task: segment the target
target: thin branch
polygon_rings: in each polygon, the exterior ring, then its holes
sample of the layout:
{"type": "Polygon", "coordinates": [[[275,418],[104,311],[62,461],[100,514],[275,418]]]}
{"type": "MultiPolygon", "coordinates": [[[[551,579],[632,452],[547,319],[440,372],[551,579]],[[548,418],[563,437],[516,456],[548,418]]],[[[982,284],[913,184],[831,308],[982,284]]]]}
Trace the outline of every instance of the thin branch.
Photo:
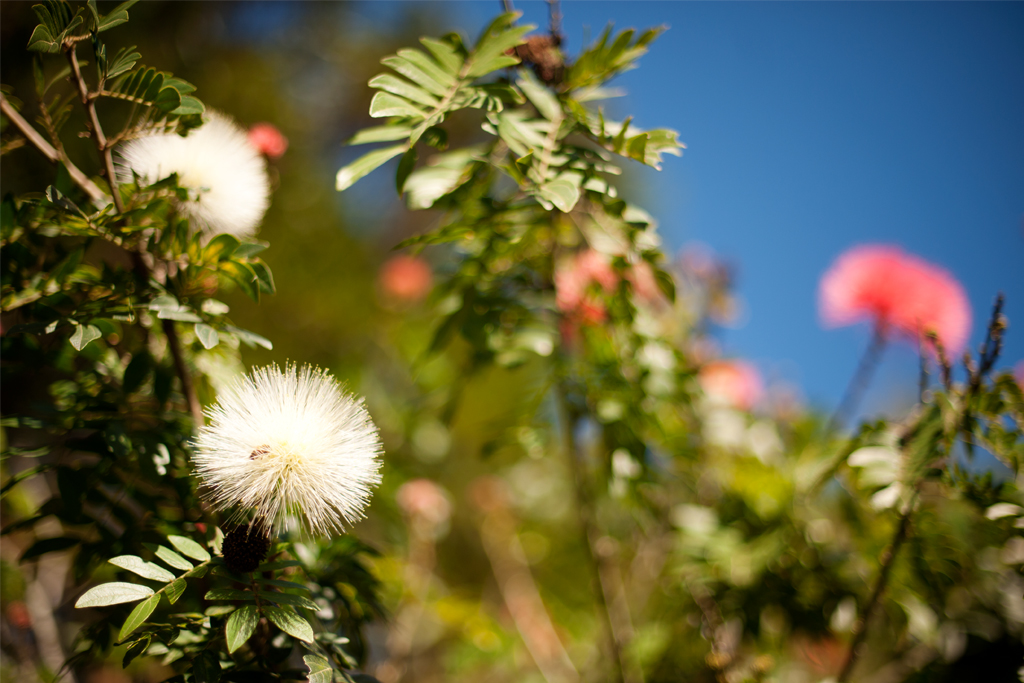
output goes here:
{"type": "Polygon", "coordinates": [[[854,414],[868,386],[884,350],[886,341],[884,328],[880,325],[875,327],[871,342],[863,355],[838,407],[829,420],[825,432],[827,436],[843,425],[846,420],[854,414]]]}
{"type": "Polygon", "coordinates": [[[506,606],[528,650],[545,680],[551,683],[579,681],[579,675],[563,646],[552,623],[528,564],[516,531],[516,523],[502,495],[489,498],[480,527],[480,536],[506,606]]]}
{"type": "Polygon", "coordinates": [[[124,207],[117,184],[116,173],[114,168],[111,148],[108,144],[99,121],[94,99],[90,95],[80,70],[74,46],[66,52],[72,71],[73,79],[77,85],[81,100],[87,111],[90,120],[92,132],[98,148],[103,158],[108,183],[110,187],[115,207],[119,214],[124,212],[124,207]]]}
{"type": "Polygon", "coordinates": [[[555,39],[557,43],[561,43],[562,37],[561,27],[562,17],[559,0],[547,0],[549,8],[549,33],[551,37],[555,39]]]}
{"type": "Polygon", "coordinates": [[[870,618],[886,587],[892,566],[900,548],[907,537],[912,506],[908,506],[906,510],[901,515],[897,529],[889,546],[883,554],[880,572],[869,600],[864,609],[862,615],[855,625],[851,642],[844,664],[837,678],[837,683],[845,683],[848,679],[853,667],[859,656],[862,644],[867,634],[867,626],[870,618]]]}
{"type": "Polygon", "coordinates": [[[102,206],[110,203],[111,198],[68,159],[64,157],[31,126],[10,103],[4,95],[0,93],[0,108],[5,116],[9,118],[26,140],[32,144],[53,163],[63,163],[73,181],[86,192],[95,204],[102,206]]]}
{"type": "Polygon", "coordinates": [[[162,323],[163,330],[167,338],[169,347],[176,370],[182,385],[182,391],[186,399],[189,409],[197,429],[205,423],[201,406],[193,383],[182,353],[180,341],[172,320],[163,318],[162,323]]]}
{"type": "Polygon", "coordinates": [[[612,662],[612,679],[618,683],[624,683],[626,679],[623,654],[626,644],[623,640],[624,635],[617,630],[610,606],[614,600],[608,593],[612,586],[604,566],[605,560],[597,550],[599,535],[595,520],[594,506],[584,469],[577,450],[574,433],[577,423],[577,419],[570,407],[563,387],[559,385],[557,390],[560,422],[562,423],[563,447],[573,475],[577,505],[588,563],[591,568],[596,586],[596,597],[609,644],[612,662]]]}

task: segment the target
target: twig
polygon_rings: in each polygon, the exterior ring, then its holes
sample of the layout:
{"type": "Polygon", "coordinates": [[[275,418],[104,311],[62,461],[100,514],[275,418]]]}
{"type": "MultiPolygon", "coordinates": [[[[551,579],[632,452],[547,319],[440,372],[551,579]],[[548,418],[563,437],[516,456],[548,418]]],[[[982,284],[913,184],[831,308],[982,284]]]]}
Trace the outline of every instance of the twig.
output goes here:
{"type": "Polygon", "coordinates": [[[547,0],[549,8],[549,32],[552,38],[554,38],[560,43],[562,38],[561,27],[562,14],[561,13],[559,0],[547,0]]]}
{"type": "Polygon", "coordinates": [[[514,8],[511,0],[502,0],[503,13],[510,13],[514,11],[514,8]]]}
{"type": "Polygon", "coordinates": [[[886,340],[884,327],[880,325],[875,327],[871,342],[863,355],[838,407],[829,420],[825,432],[827,436],[842,426],[845,421],[853,414],[860,402],[880,359],[885,347],[886,340]]]}
{"type": "Polygon", "coordinates": [[[89,116],[91,128],[99,151],[103,157],[107,179],[116,209],[119,214],[124,212],[124,207],[117,184],[116,174],[114,169],[111,148],[108,144],[99,121],[94,99],[90,97],[88,89],[82,76],[76,55],[76,50],[73,45],[66,52],[82,103],[85,107],[89,116]]]}
{"type": "Polygon", "coordinates": [[[163,318],[162,323],[163,330],[167,338],[169,347],[176,370],[182,385],[182,390],[197,429],[205,423],[201,406],[190,374],[185,363],[181,350],[180,341],[172,320],[163,318]]]}
{"type": "Polygon", "coordinates": [[[563,448],[572,471],[578,510],[584,538],[584,547],[596,586],[596,597],[600,613],[603,619],[609,645],[613,667],[612,678],[619,683],[624,683],[626,679],[622,656],[625,648],[624,635],[617,630],[610,608],[612,597],[607,594],[611,587],[611,583],[604,568],[605,560],[597,551],[599,536],[595,521],[594,507],[585,473],[576,447],[574,431],[578,420],[570,408],[563,386],[557,388],[560,421],[562,425],[563,437],[563,448]]]}
{"type": "Polygon", "coordinates": [[[902,543],[906,541],[912,507],[910,505],[900,516],[899,524],[890,545],[883,554],[880,572],[873,590],[860,618],[854,626],[853,637],[843,666],[837,678],[837,683],[845,683],[848,679],[854,665],[859,657],[860,647],[866,636],[868,622],[886,587],[892,566],[902,543]]]}
{"type": "Polygon", "coordinates": [[[110,203],[111,199],[90,179],[68,159],[64,157],[31,126],[10,103],[4,95],[0,94],[0,108],[5,116],[9,118],[25,138],[49,159],[52,163],[63,163],[73,181],[86,192],[95,204],[102,206],[110,203]]]}
{"type": "Polygon", "coordinates": [[[551,683],[579,681],[579,675],[563,646],[551,621],[527,562],[515,528],[515,521],[502,495],[490,496],[480,527],[480,536],[506,606],[529,652],[545,680],[551,683]]]}

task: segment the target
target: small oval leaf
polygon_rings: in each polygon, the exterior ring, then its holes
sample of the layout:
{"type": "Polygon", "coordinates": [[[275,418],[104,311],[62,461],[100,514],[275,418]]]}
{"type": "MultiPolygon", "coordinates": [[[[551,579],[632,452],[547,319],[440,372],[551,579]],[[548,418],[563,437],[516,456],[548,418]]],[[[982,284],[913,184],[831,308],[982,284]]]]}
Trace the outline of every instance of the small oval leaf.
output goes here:
{"type": "Polygon", "coordinates": [[[254,631],[259,619],[259,613],[255,606],[246,605],[233,612],[226,623],[226,639],[229,653],[232,653],[248,640],[254,631]]]}
{"type": "Polygon", "coordinates": [[[119,634],[118,639],[123,640],[145,622],[159,604],[160,598],[160,594],[154,594],[140,604],[132,611],[122,627],[119,634]]]}
{"type": "Polygon", "coordinates": [[[150,587],[124,582],[111,582],[94,587],[82,595],[75,604],[76,608],[96,607],[137,601],[153,595],[154,591],[150,587]]]}
{"type": "Polygon", "coordinates": [[[264,612],[271,622],[286,633],[305,642],[312,642],[314,637],[313,629],[308,622],[297,614],[294,610],[277,607],[265,607],[264,612]]]}
{"type": "Polygon", "coordinates": [[[191,539],[181,536],[171,535],[167,538],[176,549],[183,554],[201,562],[209,561],[212,557],[202,546],[191,539]]]}
{"type": "Polygon", "coordinates": [[[128,555],[111,558],[108,562],[145,578],[160,581],[168,582],[175,580],[175,575],[165,569],[154,563],[144,561],[140,557],[128,555]]]}

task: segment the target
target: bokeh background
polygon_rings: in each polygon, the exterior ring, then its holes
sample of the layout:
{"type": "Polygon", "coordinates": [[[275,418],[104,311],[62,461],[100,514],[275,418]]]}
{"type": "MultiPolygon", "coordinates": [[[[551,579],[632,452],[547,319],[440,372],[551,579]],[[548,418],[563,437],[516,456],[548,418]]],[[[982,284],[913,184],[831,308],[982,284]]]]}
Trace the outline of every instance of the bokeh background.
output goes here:
{"type": "MultiPolygon", "coordinates": [[[[817,281],[836,256],[859,242],[891,242],[945,267],[964,284],[974,309],[973,345],[979,343],[994,295],[1005,291],[1010,328],[1001,368],[1024,358],[1024,3],[758,3],[562,2],[569,58],[606,26],[670,26],[635,70],[616,80],[626,93],[607,105],[613,117],[633,114],[639,127],[673,127],[688,147],[682,158],[668,158],[662,172],[630,167],[624,180],[625,194],[658,218],[667,253],[705,251],[728,263],[734,280],[735,310],[712,331],[724,355],[752,359],[775,389],[798,393],[810,407],[826,414],[836,406],[870,336],[866,326],[824,331],[817,320],[817,281]]],[[[345,193],[334,192],[335,171],[364,151],[342,143],[370,123],[368,79],[384,70],[378,60],[420,37],[458,30],[471,39],[500,9],[499,0],[484,2],[203,2],[141,3],[132,8],[130,29],[107,34],[112,45],[139,44],[146,63],[194,82],[203,101],[248,125],[267,120],[291,140],[288,151],[271,169],[276,189],[260,237],[273,245],[265,254],[279,291],[256,306],[239,292],[225,294],[234,322],[274,340],[274,351],[242,349],[246,365],[293,360],[327,367],[366,397],[386,443],[384,483],[357,534],[389,553],[403,544],[396,484],[419,475],[438,479],[460,499],[436,568],[452,590],[437,612],[466,627],[466,642],[488,653],[495,631],[464,595],[489,582],[489,561],[478,547],[470,483],[485,473],[503,472],[516,495],[565,499],[566,474],[549,461],[524,460],[521,467],[479,457],[483,440],[502,425],[504,402],[515,404],[516,379],[498,373],[469,388],[450,431],[435,392],[459,379],[452,365],[419,362],[436,321],[424,308],[396,302],[383,292],[377,275],[398,242],[437,223],[438,214],[407,212],[395,197],[393,167],[382,168],[345,193]]],[[[551,519],[533,519],[523,538],[529,558],[548,558],[538,571],[556,621],[585,624],[575,636],[588,641],[586,586],[572,585],[580,548],[546,528],[568,528],[550,506],[551,519]]],[[[861,412],[900,415],[917,397],[918,360],[914,349],[890,346],[861,412]]],[[[24,47],[35,21],[30,2],[0,2],[3,83],[30,94],[24,47]]],[[[3,157],[3,192],[38,190],[54,170],[27,151],[3,157]]],[[[417,587],[393,553],[377,565],[389,586],[417,587]]],[[[526,21],[547,28],[547,3],[518,1],[526,21]]],[[[427,251],[436,272],[452,268],[443,251],[427,251]]],[[[453,147],[477,131],[459,128],[451,125],[453,147]]],[[[486,657],[466,645],[451,657],[486,657]]],[[[71,155],[95,154],[84,141],[71,155]]],[[[381,648],[386,636],[380,631],[370,639],[381,648]]]]}

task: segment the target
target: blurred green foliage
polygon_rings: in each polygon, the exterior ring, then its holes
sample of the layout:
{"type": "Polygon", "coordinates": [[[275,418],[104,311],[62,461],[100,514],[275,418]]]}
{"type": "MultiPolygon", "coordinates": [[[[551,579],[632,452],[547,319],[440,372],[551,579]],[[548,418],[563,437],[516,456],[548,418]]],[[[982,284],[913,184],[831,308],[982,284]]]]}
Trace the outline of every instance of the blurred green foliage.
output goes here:
{"type": "MultiPolygon", "coordinates": [[[[223,235],[206,242],[175,212],[176,179],[123,191],[126,212],[94,207],[63,164],[51,164],[3,120],[3,674],[48,681],[61,664],[41,639],[48,619],[69,626],[52,641],[79,677],[126,667],[134,680],[332,679],[362,669],[382,680],[820,680],[839,675],[851,641],[866,633],[855,680],[1015,680],[1024,645],[1024,504],[1017,479],[998,482],[958,466],[961,451],[982,446],[1017,472],[1024,449],[1022,390],[1009,375],[991,376],[985,355],[963,385],[932,385],[911,415],[861,427],[851,436],[826,432],[827,419],[771,395],[757,408],[725,402],[701,388],[700,372],[712,359],[702,329],[730,292],[721,271],[667,258],[651,218],[625,198],[630,163],[658,166],[680,147],[674,133],[604,119],[605,82],[637,61],[660,31],[606,31],[579,56],[562,55],[556,38],[502,14],[478,37],[446,34],[445,18],[411,4],[387,27],[357,22],[360,5],[315,3],[272,6],[285,28],[256,39],[238,33],[239,17],[260,10],[244,3],[144,3],[104,8],[107,18],[130,14],[89,57],[114,77],[138,56],[161,73],[140,70],[116,92],[143,98],[182,132],[199,123],[198,106],[224,111],[244,123],[271,120],[291,141],[287,154],[270,164],[275,193],[258,237],[264,252],[223,235]],[[385,443],[384,481],[356,535],[321,543],[287,537],[276,549],[295,564],[273,570],[299,587],[268,591],[288,609],[310,598],[322,609],[294,611],[317,626],[316,650],[303,655],[304,630],[273,611],[256,627],[256,594],[213,553],[211,574],[193,579],[176,608],[148,598],[85,616],[70,607],[90,582],[141,583],[108,559],[129,554],[177,577],[186,567],[156,565],[178,536],[217,551],[216,520],[197,502],[188,459],[194,422],[166,332],[175,325],[198,398],[205,405],[242,366],[294,360],[327,367],[365,397],[385,443]],[[169,278],[151,278],[132,258],[139,253],[184,265],[169,278]],[[882,574],[887,577],[867,630],[855,626],[882,574]],[[230,603],[210,597],[218,589],[246,592],[230,603]],[[385,146],[350,155],[342,141],[385,146]],[[411,212],[383,199],[396,186],[411,212]],[[276,292],[252,270],[273,268],[276,292]],[[400,243],[416,257],[403,261],[391,252],[400,243]],[[43,586],[56,594],[48,603],[31,596],[43,586]]],[[[69,157],[107,193],[95,140],[77,138],[87,121],[56,55],[34,70],[26,45],[59,53],[62,38],[116,23],[58,3],[42,18],[26,3],[2,3],[4,96],[41,130],[53,129],[69,157]]],[[[111,129],[128,130],[140,120],[115,100],[100,112],[111,129]]],[[[996,354],[1002,321],[996,315],[988,354],[996,354]]]]}

